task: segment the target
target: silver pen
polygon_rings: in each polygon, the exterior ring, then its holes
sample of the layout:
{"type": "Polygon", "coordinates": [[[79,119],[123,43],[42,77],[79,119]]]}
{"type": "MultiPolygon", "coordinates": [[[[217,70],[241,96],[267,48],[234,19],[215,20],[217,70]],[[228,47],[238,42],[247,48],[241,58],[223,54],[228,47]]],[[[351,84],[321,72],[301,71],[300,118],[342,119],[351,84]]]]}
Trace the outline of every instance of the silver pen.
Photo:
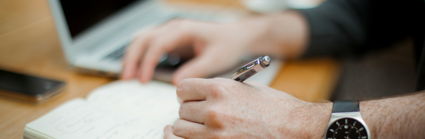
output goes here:
{"type": "Polygon", "coordinates": [[[255,74],[263,70],[269,66],[271,61],[270,57],[266,55],[264,55],[246,64],[233,73],[229,78],[234,80],[237,81],[242,82],[249,78],[255,74]]]}

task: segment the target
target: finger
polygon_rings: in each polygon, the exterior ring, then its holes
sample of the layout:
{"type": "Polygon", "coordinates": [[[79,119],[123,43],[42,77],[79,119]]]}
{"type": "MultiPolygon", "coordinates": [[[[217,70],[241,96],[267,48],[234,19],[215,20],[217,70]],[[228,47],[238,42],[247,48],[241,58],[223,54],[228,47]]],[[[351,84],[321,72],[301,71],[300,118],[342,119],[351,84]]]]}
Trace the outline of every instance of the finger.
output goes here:
{"type": "Polygon", "coordinates": [[[206,100],[207,92],[209,90],[205,90],[205,85],[208,84],[208,80],[207,79],[193,78],[189,78],[191,79],[186,79],[180,82],[178,85],[176,90],[177,96],[181,102],[194,101],[199,101],[206,100]]]}
{"type": "Polygon", "coordinates": [[[142,57],[145,51],[149,46],[152,39],[155,38],[155,34],[157,34],[166,30],[173,27],[173,25],[171,24],[166,24],[168,25],[163,25],[158,27],[147,29],[144,31],[140,31],[138,36],[127,48],[126,54],[124,58],[123,70],[122,79],[129,79],[134,78],[137,74],[137,70],[140,64],[139,64],[142,57]]]}
{"type": "Polygon", "coordinates": [[[173,50],[177,47],[180,46],[184,46],[190,43],[191,41],[190,33],[189,33],[185,31],[179,31],[179,30],[172,33],[164,34],[161,38],[157,38],[156,40],[152,42],[150,47],[147,49],[146,54],[143,58],[140,69],[140,81],[143,82],[147,82],[152,78],[154,71],[154,70],[160,59],[164,53],[169,52],[173,50]]]}
{"type": "Polygon", "coordinates": [[[174,136],[173,130],[174,130],[172,126],[169,125],[165,127],[164,130],[164,139],[185,139],[180,137],[179,137],[175,135],[174,136]]]}
{"type": "Polygon", "coordinates": [[[152,36],[153,35],[152,30],[140,35],[128,46],[124,57],[123,64],[122,76],[120,77],[123,79],[130,79],[135,77],[137,72],[138,65],[141,57],[142,57],[144,51],[148,46],[152,36]]]}
{"type": "Polygon", "coordinates": [[[174,124],[174,132],[173,130],[174,135],[185,138],[196,139],[201,139],[206,138],[208,132],[207,131],[206,127],[202,124],[190,122],[185,120],[179,119],[174,124]]]}
{"type": "MultiPolygon", "coordinates": [[[[202,55],[193,59],[182,66],[177,70],[173,77],[173,83],[178,85],[180,81],[186,78],[203,78],[208,77],[213,74],[214,74],[214,69],[217,64],[218,63],[214,63],[215,56],[208,54],[202,54],[202,55]]],[[[210,52],[205,52],[208,53],[210,52]]]]}
{"type": "Polygon", "coordinates": [[[186,120],[192,122],[203,124],[205,120],[206,115],[204,110],[206,109],[206,101],[190,101],[182,104],[181,104],[179,112],[179,115],[181,119],[186,120]]]}

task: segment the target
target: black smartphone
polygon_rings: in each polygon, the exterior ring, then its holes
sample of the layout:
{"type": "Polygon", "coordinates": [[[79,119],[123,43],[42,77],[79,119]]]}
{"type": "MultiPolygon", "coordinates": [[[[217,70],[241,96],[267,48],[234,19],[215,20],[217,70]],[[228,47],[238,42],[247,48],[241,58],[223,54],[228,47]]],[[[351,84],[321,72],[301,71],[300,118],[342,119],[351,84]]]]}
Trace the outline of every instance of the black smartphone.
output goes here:
{"type": "Polygon", "coordinates": [[[60,93],[64,89],[65,83],[61,81],[34,76],[17,73],[12,72],[8,71],[0,70],[0,95],[8,99],[17,99],[25,101],[34,104],[40,104],[45,102],[49,100],[60,93]]]}

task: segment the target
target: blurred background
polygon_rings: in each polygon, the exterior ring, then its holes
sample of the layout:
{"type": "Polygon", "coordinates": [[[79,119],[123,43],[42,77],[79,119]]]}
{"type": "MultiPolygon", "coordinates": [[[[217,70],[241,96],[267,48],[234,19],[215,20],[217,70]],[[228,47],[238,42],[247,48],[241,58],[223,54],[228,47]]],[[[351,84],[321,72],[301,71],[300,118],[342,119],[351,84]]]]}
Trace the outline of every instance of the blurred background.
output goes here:
{"type": "MultiPolygon", "coordinates": [[[[43,106],[23,105],[0,98],[0,121],[0,138],[21,138],[23,126],[30,121],[35,119],[68,100],[78,97],[83,97],[94,88],[110,82],[116,79],[77,73],[75,68],[70,65],[59,38],[50,7],[47,0],[0,0],[0,69],[33,75],[65,81],[68,87],[65,94],[43,106]],[[2,113],[12,113],[7,115],[2,113]]],[[[382,51],[376,51],[354,57],[341,59],[327,58],[319,58],[287,61],[274,83],[271,87],[281,90],[308,101],[357,99],[370,99],[409,93],[415,91],[415,68],[413,54],[413,42],[408,38],[397,43],[390,49],[382,51]]],[[[161,2],[170,9],[188,12],[204,11],[228,15],[232,14],[240,18],[270,13],[282,12],[289,9],[296,9],[313,8],[325,0],[165,0],[161,2]]]]}
{"type": "MultiPolygon", "coordinates": [[[[64,58],[64,54],[53,22],[51,11],[46,0],[0,0],[0,68],[5,69],[21,71],[26,73],[65,80],[72,77],[69,73],[76,74],[64,58]]],[[[410,39],[406,39],[395,44],[390,50],[372,52],[360,56],[341,59],[335,59],[340,63],[337,81],[333,90],[331,100],[340,99],[366,99],[397,95],[414,91],[415,83],[415,68],[414,64],[412,43],[410,39]]],[[[176,9],[188,12],[195,11],[211,11],[221,13],[231,13],[243,17],[254,15],[281,12],[290,9],[297,9],[312,8],[323,2],[323,0],[238,0],[234,1],[222,0],[165,0],[161,2],[171,9],[176,9]]]]}
{"type": "MultiPolygon", "coordinates": [[[[58,78],[64,80],[74,77],[67,73],[75,74],[65,59],[53,21],[51,11],[46,0],[0,0],[0,68],[4,69],[15,70],[47,77],[58,78]]],[[[409,38],[396,44],[390,50],[372,52],[361,56],[342,59],[338,59],[340,70],[337,83],[333,89],[331,100],[340,99],[365,99],[376,98],[401,94],[414,91],[415,83],[415,68],[413,58],[412,42],[409,38]]],[[[322,0],[241,0],[237,1],[219,0],[164,0],[163,3],[171,8],[180,9],[184,11],[195,11],[199,10],[219,12],[224,11],[242,16],[281,12],[290,9],[297,9],[312,8],[324,1],[322,0]]]]}

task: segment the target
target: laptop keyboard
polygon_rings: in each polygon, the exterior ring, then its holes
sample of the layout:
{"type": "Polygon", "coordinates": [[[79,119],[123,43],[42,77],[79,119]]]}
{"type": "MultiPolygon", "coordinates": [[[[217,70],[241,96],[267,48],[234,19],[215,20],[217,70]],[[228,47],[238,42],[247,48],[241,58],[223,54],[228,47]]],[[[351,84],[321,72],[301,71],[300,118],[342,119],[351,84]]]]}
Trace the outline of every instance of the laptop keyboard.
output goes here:
{"type": "Polygon", "coordinates": [[[124,46],[114,51],[106,56],[105,57],[104,59],[121,60],[124,55],[125,51],[127,45],[124,45],[124,46]]]}

